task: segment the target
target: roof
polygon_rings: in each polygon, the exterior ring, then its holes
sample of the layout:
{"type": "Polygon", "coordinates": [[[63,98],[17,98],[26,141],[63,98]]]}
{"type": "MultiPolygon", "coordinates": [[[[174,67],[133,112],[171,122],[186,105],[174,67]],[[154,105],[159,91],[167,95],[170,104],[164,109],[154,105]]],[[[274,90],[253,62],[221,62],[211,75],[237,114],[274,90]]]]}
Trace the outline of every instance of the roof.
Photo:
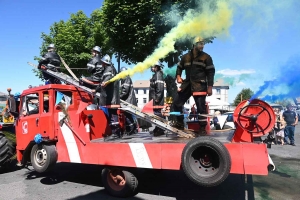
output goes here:
{"type": "Polygon", "coordinates": [[[213,86],[215,87],[218,86],[225,86],[229,87],[229,84],[228,83],[224,83],[226,82],[222,79],[217,79],[214,84],[213,86]]]}
{"type": "MultiPolygon", "coordinates": [[[[133,87],[136,88],[149,88],[150,86],[150,81],[148,80],[138,80],[133,82],[133,87]]],[[[164,87],[166,87],[166,84],[164,84],[164,87]]]]}
{"type": "Polygon", "coordinates": [[[133,82],[133,87],[136,88],[149,88],[150,84],[150,81],[148,80],[138,80],[133,82]]]}
{"type": "Polygon", "coordinates": [[[2,92],[0,92],[0,96],[7,96],[7,94],[2,92]]]}

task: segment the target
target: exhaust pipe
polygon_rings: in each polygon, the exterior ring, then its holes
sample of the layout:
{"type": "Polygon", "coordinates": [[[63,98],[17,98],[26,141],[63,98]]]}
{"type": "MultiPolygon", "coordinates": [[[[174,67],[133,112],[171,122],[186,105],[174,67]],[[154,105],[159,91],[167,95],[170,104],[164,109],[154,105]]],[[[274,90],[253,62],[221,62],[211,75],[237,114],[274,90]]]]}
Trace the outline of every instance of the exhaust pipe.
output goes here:
{"type": "Polygon", "coordinates": [[[268,167],[268,171],[275,171],[276,167],[275,169],[275,165],[271,158],[269,154],[268,155],[269,164],[268,167]]]}

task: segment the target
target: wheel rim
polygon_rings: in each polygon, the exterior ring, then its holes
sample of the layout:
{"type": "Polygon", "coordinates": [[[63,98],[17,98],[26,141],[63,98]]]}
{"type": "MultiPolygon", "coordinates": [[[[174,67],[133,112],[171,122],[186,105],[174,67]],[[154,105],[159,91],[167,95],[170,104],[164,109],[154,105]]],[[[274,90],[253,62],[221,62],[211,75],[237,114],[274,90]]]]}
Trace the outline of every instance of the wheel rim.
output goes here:
{"type": "Polygon", "coordinates": [[[126,182],[125,177],[122,171],[118,169],[112,169],[114,170],[109,170],[109,171],[106,178],[107,178],[107,182],[110,187],[111,188],[116,191],[118,191],[122,190],[125,186],[126,182]]]}
{"type": "Polygon", "coordinates": [[[45,165],[47,158],[47,153],[45,149],[41,148],[40,148],[38,149],[37,149],[34,156],[34,160],[37,165],[41,167],[45,165]]]}
{"type": "Polygon", "coordinates": [[[197,148],[190,154],[189,161],[190,167],[195,174],[200,177],[205,177],[205,178],[214,176],[215,175],[219,172],[220,168],[220,158],[218,154],[215,150],[210,147],[206,146],[202,146],[197,148]]]}

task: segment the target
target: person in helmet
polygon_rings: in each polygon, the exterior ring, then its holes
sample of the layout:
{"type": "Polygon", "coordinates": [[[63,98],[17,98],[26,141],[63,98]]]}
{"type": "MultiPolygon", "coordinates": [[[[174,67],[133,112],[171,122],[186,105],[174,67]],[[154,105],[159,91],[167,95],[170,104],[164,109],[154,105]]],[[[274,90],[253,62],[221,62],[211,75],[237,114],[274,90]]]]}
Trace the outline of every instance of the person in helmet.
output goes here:
{"type": "Polygon", "coordinates": [[[92,74],[90,77],[85,77],[80,79],[81,83],[86,86],[91,88],[95,88],[96,86],[94,85],[99,84],[99,83],[102,76],[103,70],[101,63],[101,49],[99,46],[95,46],[92,50],[92,57],[87,64],[87,71],[92,74]]]}
{"type": "MultiPolygon", "coordinates": [[[[56,49],[54,44],[50,44],[47,48],[47,53],[43,55],[41,60],[40,60],[38,65],[38,69],[41,69],[43,65],[46,69],[48,69],[52,71],[58,72],[60,71],[59,69],[61,62],[61,60],[59,56],[55,51],[56,49]]],[[[61,82],[60,80],[55,78],[48,74],[43,71],[42,72],[43,78],[44,78],[47,84],[61,84],[61,82]]]]}
{"type": "MultiPolygon", "coordinates": [[[[129,103],[133,105],[137,106],[137,102],[136,97],[134,92],[132,80],[129,75],[127,75],[120,79],[121,86],[120,95],[120,99],[129,103]]],[[[127,127],[129,134],[133,134],[136,130],[137,126],[134,120],[134,118],[132,114],[125,112],[126,121],[127,127]]],[[[120,71],[123,72],[128,70],[128,68],[123,66],[124,67],[121,67],[120,71]]]]}
{"type": "MultiPolygon", "coordinates": [[[[173,102],[173,108],[175,112],[182,112],[182,108],[186,101],[193,95],[196,105],[198,114],[207,114],[206,105],[206,96],[212,96],[212,89],[214,81],[215,69],[211,56],[203,51],[205,43],[201,37],[196,37],[193,44],[193,48],[187,53],[183,55],[177,67],[176,73],[176,77],[177,83],[182,84],[179,88],[176,96],[173,102]],[[184,81],[181,77],[182,72],[184,69],[186,72],[186,78],[184,81]]],[[[206,135],[207,118],[199,116],[199,135],[206,135]]],[[[183,115],[179,115],[181,116],[176,116],[177,119],[175,123],[172,124],[173,127],[184,130],[183,115]]]]}
{"type": "MultiPolygon", "coordinates": [[[[103,73],[97,86],[93,91],[94,92],[99,92],[100,94],[100,103],[99,101],[100,106],[104,106],[108,107],[109,118],[110,122],[110,124],[111,128],[113,123],[114,124],[118,122],[117,115],[117,108],[118,108],[120,104],[119,87],[119,81],[115,81],[111,83],[107,82],[114,77],[117,73],[117,72],[114,66],[112,65],[110,56],[109,55],[105,55],[100,61],[103,68],[103,73]]],[[[113,132],[113,137],[118,136],[116,137],[120,137],[119,132],[113,132]]]]}
{"type": "MultiPolygon", "coordinates": [[[[163,66],[161,62],[157,61],[151,68],[151,71],[154,73],[151,79],[150,78],[149,97],[149,101],[153,100],[153,104],[154,108],[153,111],[155,115],[162,117],[161,110],[163,108],[164,104],[164,83],[163,72],[162,70],[163,66]]],[[[153,135],[156,136],[163,135],[164,133],[163,129],[159,128],[160,127],[155,127],[153,131],[153,135]]]]}

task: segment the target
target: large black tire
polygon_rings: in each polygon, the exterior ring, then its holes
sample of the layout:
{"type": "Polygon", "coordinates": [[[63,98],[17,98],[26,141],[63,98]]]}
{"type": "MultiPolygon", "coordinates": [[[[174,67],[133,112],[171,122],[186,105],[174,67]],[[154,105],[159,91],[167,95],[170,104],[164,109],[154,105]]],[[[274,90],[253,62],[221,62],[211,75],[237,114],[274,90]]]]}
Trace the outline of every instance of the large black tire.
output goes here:
{"type": "Polygon", "coordinates": [[[57,161],[58,156],[56,148],[56,146],[52,144],[36,144],[32,147],[30,156],[31,162],[32,165],[35,170],[36,171],[40,173],[47,172],[53,169],[57,161]]]}
{"type": "Polygon", "coordinates": [[[0,133],[0,166],[1,166],[7,161],[14,155],[15,155],[15,150],[16,152],[15,148],[10,141],[6,138],[4,134],[0,133]]]}
{"type": "Polygon", "coordinates": [[[103,185],[107,192],[111,195],[117,197],[123,197],[121,198],[129,197],[133,196],[137,194],[138,182],[137,178],[131,173],[127,171],[118,169],[113,169],[103,168],[101,176],[103,185]],[[125,178],[125,184],[123,185],[116,184],[112,179],[110,175],[111,171],[114,175],[119,175],[123,177],[124,180],[125,178]]]}
{"type": "Polygon", "coordinates": [[[200,186],[209,187],[217,186],[221,183],[226,179],[230,172],[231,166],[231,160],[230,155],[226,147],[219,141],[209,136],[205,136],[196,138],[188,142],[184,148],[182,154],[182,166],[183,170],[189,179],[200,186]]]}

